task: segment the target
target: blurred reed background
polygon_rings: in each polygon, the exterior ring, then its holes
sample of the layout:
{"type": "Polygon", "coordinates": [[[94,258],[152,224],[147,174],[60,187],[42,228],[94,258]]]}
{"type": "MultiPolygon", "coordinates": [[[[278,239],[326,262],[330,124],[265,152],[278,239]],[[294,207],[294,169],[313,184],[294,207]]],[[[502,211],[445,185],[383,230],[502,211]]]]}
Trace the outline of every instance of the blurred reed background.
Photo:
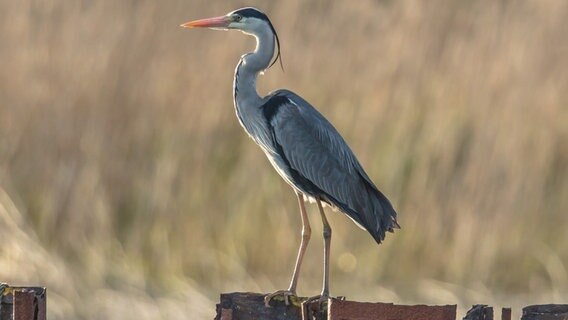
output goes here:
{"type": "MultiPolygon", "coordinates": [[[[567,302],[568,286],[568,1],[452,1],[448,0],[356,1],[293,0],[285,1],[109,1],[18,0],[0,2],[0,268],[0,281],[49,287],[49,319],[210,319],[218,293],[234,290],[266,292],[287,287],[299,242],[300,220],[294,194],[275,173],[259,149],[247,137],[236,120],[232,104],[232,75],[239,56],[254,47],[254,40],[237,33],[181,29],[177,25],[188,20],[222,14],[249,4],[267,11],[280,35],[285,72],[274,66],[259,82],[261,94],[282,86],[298,92],[325,114],[345,137],[369,173],[398,209],[402,228],[379,246],[341,214],[328,214],[335,232],[332,244],[332,293],[353,299],[407,303],[458,303],[462,309],[474,303],[520,306],[540,302],[567,302]]],[[[301,276],[300,295],[318,294],[321,275],[321,224],[314,206],[309,207],[314,233],[301,276]]]]}

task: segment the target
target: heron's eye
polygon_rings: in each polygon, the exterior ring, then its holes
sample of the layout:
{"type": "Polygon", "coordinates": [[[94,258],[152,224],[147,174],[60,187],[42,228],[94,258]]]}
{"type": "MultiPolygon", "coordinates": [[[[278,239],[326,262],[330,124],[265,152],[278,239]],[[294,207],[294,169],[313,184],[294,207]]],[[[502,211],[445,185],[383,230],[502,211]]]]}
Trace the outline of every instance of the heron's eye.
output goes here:
{"type": "Polygon", "coordinates": [[[236,22],[240,22],[242,20],[242,16],[237,14],[237,15],[234,16],[234,21],[236,22]]]}

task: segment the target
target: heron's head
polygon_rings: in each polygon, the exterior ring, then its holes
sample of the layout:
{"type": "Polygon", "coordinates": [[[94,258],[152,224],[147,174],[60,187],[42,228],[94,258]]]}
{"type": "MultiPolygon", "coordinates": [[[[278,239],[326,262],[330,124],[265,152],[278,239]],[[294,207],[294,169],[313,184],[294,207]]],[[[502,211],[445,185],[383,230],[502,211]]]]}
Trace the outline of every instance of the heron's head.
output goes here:
{"type": "Polygon", "coordinates": [[[280,45],[278,36],[272,24],[266,14],[255,8],[251,7],[245,7],[231,12],[223,16],[209,18],[192,21],[182,24],[181,27],[188,28],[207,28],[219,30],[228,30],[233,29],[242,31],[244,33],[254,36],[267,31],[271,32],[275,38],[278,51],[275,60],[269,65],[272,66],[280,57],[280,45]]]}

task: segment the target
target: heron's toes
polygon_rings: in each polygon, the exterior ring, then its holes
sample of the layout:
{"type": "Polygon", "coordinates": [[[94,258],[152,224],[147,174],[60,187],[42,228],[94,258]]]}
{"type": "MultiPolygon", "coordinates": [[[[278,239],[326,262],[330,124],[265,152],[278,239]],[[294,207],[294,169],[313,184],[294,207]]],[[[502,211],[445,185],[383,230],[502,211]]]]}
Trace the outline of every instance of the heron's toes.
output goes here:
{"type": "Polygon", "coordinates": [[[301,302],[300,302],[295,292],[290,290],[278,290],[278,291],[266,295],[264,299],[264,302],[266,307],[270,307],[270,304],[269,304],[271,300],[284,301],[287,306],[291,303],[299,307],[301,302]]]}
{"type": "Polygon", "coordinates": [[[322,306],[325,304],[327,304],[329,297],[330,299],[329,295],[325,294],[327,295],[319,295],[307,298],[301,303],[307,305],[316,301],[322,306]]]}

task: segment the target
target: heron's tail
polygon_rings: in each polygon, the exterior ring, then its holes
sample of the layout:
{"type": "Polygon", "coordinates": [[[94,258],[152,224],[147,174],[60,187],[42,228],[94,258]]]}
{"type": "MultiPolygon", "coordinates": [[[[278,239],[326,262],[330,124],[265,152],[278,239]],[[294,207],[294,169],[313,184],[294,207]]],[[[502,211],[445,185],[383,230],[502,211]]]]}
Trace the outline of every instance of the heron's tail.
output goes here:
{"type": "Polygon", "coordinates": [[[387,232],[394,232],[394,229],[399,229],[401,228],[396,219],[397,214],[390,202],[375,186],[368,184],[364,194],[358,194],[357,197],[353,197],[353,201],[349,203],[344,203],[340,202],[335,199],[328,200],[327,202],[331,203],[345,213],[361,228],[368,231],[378,244],[383,241],[387,232]]]}
{"type": "Polygon", "coordinates": [[[387,231],[392,233],[395,229],[399,229],[401,228],[397,221],[397,214],[387,197],[378,190],[374,188],[374,192],[370,192],[372,215],[370,218],[369,215],[365,226],[368,232],[372,235],[376,242],[380,244],[384,239],[387,231]]]}

